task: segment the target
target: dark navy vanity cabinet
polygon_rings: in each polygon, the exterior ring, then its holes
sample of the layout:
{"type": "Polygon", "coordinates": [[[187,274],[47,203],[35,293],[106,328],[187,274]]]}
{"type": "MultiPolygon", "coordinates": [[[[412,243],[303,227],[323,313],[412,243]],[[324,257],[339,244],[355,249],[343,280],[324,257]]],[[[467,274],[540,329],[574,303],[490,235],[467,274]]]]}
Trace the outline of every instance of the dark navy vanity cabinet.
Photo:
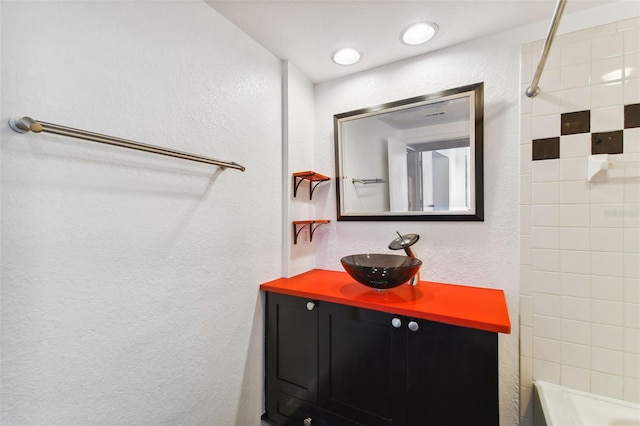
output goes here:
{"type": "Polygon", "coordinates": [[[498,340],[497,333],[323,301],[311,300],[296,296],[267,292],[266,319],[266,409],[263,419],[275,425],[365,425],[372,426],[397,425],[430,426],[499,425],[498,392],[498,340]]]}

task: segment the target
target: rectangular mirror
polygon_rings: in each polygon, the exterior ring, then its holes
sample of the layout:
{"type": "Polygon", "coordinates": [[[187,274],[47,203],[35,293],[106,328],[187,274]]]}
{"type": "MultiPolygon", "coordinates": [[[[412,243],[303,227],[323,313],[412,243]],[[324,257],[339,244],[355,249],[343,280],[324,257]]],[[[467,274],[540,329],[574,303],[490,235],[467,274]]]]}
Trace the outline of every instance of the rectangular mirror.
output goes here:
{"type": "Polygon", "coordinates": [[[483,221],[483,82],[471,85],[334,115],[334,129],[336,162],[337,216],[338,221],[357,220],[410,220],[483,221]]]}

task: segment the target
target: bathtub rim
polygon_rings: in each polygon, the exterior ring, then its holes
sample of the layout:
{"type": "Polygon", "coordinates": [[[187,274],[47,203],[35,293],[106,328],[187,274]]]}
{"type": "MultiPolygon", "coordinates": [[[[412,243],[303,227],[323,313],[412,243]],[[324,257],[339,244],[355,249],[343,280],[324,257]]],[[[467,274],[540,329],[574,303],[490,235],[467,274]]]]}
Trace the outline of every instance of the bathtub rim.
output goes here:
{"type": "Polygon", "coordinates": [[[575,394],[594,399],[626,406],[640,410],[640,404],[632,402],[574,389],[541,380],[534,380],[535,397],[535,401],[540,404],[544,418],[544,423],[548,426],[562,426],[573,425],[580,426],[579,419],[573,414],[573,410],[567,410],[566,406],[573,403],[568,400],[568,394],[575,394]]]}

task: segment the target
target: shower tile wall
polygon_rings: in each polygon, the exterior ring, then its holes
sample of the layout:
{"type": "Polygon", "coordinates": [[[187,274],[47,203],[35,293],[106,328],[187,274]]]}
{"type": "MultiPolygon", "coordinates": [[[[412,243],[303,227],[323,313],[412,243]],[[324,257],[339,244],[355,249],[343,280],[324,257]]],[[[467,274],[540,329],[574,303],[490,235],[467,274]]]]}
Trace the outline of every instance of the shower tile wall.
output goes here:
{"type": "Polygon", "coordinates": [[[540,93],[531,100],[523,92],[529,86],[542,49],[543,41],[523,45],[521,53],[520,246],[521,293],[520,302],[520,353],[521,425],[531,425],[531,400],[533,379],[544,380],[577,389],[640,403],[640,56],[640,17],[556,37],[540,82],[540,93]],[[591,154],[609,153],[610,161],[623,164],[626,168],[613,168],[592,182],[587,180],[587,161],[591,154]]]}

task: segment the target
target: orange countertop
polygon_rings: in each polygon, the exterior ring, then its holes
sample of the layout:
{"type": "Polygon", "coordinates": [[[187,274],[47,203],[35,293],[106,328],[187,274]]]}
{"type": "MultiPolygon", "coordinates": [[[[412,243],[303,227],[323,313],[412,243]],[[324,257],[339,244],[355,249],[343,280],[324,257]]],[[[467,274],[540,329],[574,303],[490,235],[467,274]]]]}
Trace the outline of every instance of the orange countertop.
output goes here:
{"type": "Polygon", "coordinates": [[[421,281],[416,286],[404,285],[380,292],[358,283],[345,272],[315,269],[290,278],[281,278],[260,285],[260,290],[284,294],[396,314],[494,332],[510,333],[511,325],[503,290],[421,281]]]}

